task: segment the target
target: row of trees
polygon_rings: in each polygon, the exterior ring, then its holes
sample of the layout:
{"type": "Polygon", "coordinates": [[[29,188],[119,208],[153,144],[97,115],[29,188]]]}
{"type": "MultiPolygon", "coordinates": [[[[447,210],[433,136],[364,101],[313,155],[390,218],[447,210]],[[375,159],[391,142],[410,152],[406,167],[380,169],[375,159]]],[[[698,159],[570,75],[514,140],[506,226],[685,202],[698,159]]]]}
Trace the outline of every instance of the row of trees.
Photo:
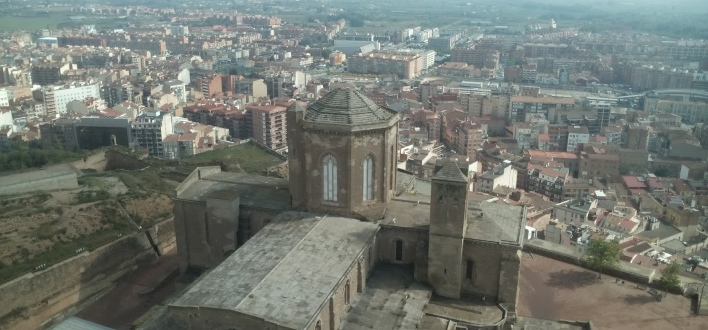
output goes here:
{"type": "Polygon", "coordinates": [[[82,158],[86,155],[86,151],[71,151],[54,148],[50,149],[44,149],[40,146],[36,144],[24,143],[15,143],[8,149],[4,150],[0,150],[0,171],[11,171],[20,170],[28,168],[36,168],[51,164],[64,162],[82,158]]]}
{"type": "MultiPolygon", "coordinates": [[[[592,240],[588,246],[587,255],[587,261],[589,266],[598,271],[598,277],[601,278],[602,272],[609,268],[614,267],[619,263],[619,259],[621,252],[619,245],[616,241],[592,240]]],[[[667,267],[662,270],[662,276],[655,282],[663,291],[667,292],[680,285],[679,273],[681,265],[673,261],[667,267]]]]}

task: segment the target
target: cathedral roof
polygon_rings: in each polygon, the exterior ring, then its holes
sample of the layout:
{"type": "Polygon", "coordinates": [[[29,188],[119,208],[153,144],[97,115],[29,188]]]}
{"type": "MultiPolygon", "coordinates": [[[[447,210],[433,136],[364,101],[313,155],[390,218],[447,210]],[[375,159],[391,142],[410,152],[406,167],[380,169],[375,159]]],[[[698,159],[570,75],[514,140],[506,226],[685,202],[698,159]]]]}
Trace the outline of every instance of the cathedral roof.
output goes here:
{"type": "Polygon", "coordinates": [[[442,166],[435,174],[432,179],[437,180],[451,181],[458,182],[462,182],[466,183],[468,180],[466,176],[462,172],[459,167],[457,163],[453,161],[446,161],[442,166]]]}
{"type": "Polygon", "coordinates": [[[303,122],[305,126],[350,132],[391,127],[398,119],[398,115],[395,111],[379,106],[359,91],[349,88],[336,89],[327,94],[317,101],[308,106],[303,122]]]}

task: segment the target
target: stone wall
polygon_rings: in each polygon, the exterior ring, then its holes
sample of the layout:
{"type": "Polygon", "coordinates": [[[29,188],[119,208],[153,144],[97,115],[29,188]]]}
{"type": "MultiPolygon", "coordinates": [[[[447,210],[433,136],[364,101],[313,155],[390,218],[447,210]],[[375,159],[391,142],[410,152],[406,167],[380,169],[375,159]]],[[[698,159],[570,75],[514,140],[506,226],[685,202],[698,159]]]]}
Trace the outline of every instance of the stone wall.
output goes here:
{"type": "MultiPolygon", "coordinates": [[[[58,314],[76,312],[75,308],[91,298],[104,293],[113,286],[115,281],[127,273],[135,269],[139,262],[154,260],[156,254],[145,232],[140,231],[126,236],[92,251],[87,251],[38,272],[30,273],[6,283],[0,285],[0,297],[12,299],[2,299],[0,306],[0,317],[18,308],[26,309],[22,316],[28,318],[17,318],[9,320],[7,324],[0,324],[1,329],[28,329],[43,328],[50,325],[50,320],[58,314]]],[[[174,243],[174,227],[171,219],[159,223],[149,229],[153,240],[158,247],[168,247],[174,243]]],[[[56,317],[57,322],[62,317],[56,317]]]]}
{"type": "MultiPolygon", "coordinates": [[[[584,260],[584,255],[569,248],[542,240],[535,239],[529,241],[524,244],[524,250],[532,253],[537,254],[564,262],[588,268],[584,260]]],[[[638,283],[645,284],[650,284],[656,274],[655,270],[631,264],[620,260],[617,266],[607,269],[602,273],[622,279],[638,283]]]]}
{"type": "Polygon", "coordinates": [[[423,240],[428,241],[428,232],[426,231],[396,227],[382,226],[378,237],[377,249],[379,262],[397,264],[411,265],[415,264],[419,241],[423,240]],[[401,240],[403,244],[402,257],[402,261],[395,260],[396,240],[401,240]]]}

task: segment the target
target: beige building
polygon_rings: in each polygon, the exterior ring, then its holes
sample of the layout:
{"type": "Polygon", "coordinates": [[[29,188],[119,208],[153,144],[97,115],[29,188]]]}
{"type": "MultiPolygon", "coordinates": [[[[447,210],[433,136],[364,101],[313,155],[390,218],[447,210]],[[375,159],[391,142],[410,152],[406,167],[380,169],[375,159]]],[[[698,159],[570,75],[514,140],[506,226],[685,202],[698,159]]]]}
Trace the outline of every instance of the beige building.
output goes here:
{"type": "Polygon", "coordinates": [[[352,55],[348,59],[348,70],[350,73],[365,74],[372,74],[381,75],[388,74],[395,75],[402,79],[412,79],[420,75],[423,69],[423,60],[421,56],[416,54],[405,54],[383,53],[370,52],[372,53],[352,55]]]}
{"type": "Polygon", "coordinates": [[[404,323],[396,325],[392,329],[427,328],[433,324],[443,324],[447,327],[499,328],[512,323],[518,297],[520,258],[526,214],[525,207],[468,201],[468,168],[451,161],[440,161],[429,183],[429,192],[412,193],[405,188],[418,180],[414,176],[396,170],[397,114],[372,102],[357,91],[340,88],[307,107],[297,102],[288,108],[289,160],[290,180],[223,172],[217,167],[199,167],[177,188],[175,202],[175,223],[181,271],[212,269],[169,305],[160,327],[175,329],[327,329],[392,328],[388,320],[399,318],[398,309],[374,308],[373,299],[382,299],[381,306],[398,306],[407,312],[404,323]],[[441,306],[443,314],[425,314],[423,308],[440,297],[455,300],[463,296],[476,312],[460,317],[447,317],[455,308],[441,306]],[[409,279],[409,285],[400,285],[402,276],[409,279]],[[395,283],[383,289],[383,283],[395,283]]]}

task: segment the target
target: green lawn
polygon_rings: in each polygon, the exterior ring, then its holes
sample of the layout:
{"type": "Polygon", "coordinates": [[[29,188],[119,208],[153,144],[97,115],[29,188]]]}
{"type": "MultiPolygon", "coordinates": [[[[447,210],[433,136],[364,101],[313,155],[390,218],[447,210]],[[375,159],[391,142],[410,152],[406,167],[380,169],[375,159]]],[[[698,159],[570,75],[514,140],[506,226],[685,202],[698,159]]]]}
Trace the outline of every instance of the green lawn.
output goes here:
{"type": "Polygon", "coordinates": [[[283,163],[283,160],[267,152],[251,143],[247,143],[241,145],[202,153],[182,159],[181,164],[190,167],[216,165],[224,165],[229,168],[236,167],[240,167],[245,173],[265,174],[267,168],[283,163]]]}

